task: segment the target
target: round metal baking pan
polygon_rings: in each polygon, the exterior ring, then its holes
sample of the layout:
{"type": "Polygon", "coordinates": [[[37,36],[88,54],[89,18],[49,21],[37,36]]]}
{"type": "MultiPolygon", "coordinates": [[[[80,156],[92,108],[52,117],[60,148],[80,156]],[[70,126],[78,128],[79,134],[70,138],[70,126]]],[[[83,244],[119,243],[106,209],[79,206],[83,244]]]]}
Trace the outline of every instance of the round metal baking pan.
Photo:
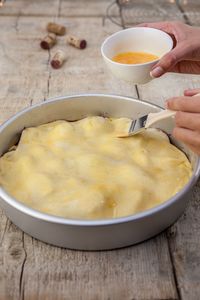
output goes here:
{"type": "MultiPolygon", "coordinates": [[[[200,173],[200,165],[198,156],[193,153],[185,146],[173,139],[174,144],[185,152],[192,164],[193,170],[192,177],[182,190],[173,197],[162,204],[151,209],[134,215],[120,218],[101,220],[85,220],[67,219],[46,214],[40,212],[32,209],[13,198],[0,187],[0,203],[8,217],[23,231],[40,240],[51,244],[72,249],[91,250],[98,250],[119,248],[137,243],[147,239],[159,233],[172,224],[181,214],[185,209],[189,196],[191,190],[198,178],[200,173]]],[[[96,94],[85,94],[56,98],[27,108],[13,116],[0,127],[0,156],[4,153],[12,146],[18,142],[21,133],[24,128],[38,125],[61,119],[73,121],[83,118],[89,115],[100,115],[105,116],[137,118],[150,112],[155,112],[162,109],[155,105],[135,99],[120,96],[96,94]]],[[[157,124],[157,126],[170,134],[173,127],[173,119],[157,124]]]]}

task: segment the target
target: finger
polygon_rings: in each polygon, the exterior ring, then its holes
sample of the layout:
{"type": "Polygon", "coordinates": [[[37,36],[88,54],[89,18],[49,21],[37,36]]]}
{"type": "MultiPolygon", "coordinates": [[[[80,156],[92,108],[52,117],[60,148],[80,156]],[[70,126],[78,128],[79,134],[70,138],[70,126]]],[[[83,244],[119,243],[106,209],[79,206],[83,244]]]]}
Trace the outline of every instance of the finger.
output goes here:
{"type": "Polygon", "coordinates": [[[179,62],[174,66],[170,69],[167,71],[172,72],[178,73],[191,74],[200,74],[200,63],[199,61],[183,60],[179,62]]]}
{"type": "Polygon", "coordinates": [[[174,138],[192,146],[200,149],[200,133],[193,131],[189,129],[179,127],[175,127],[172,134],[173,134],[174,138]]]}
{"type": "Polygon", "coordinates": [[[193,96],[199,93],[200,93],[200,88],[195,88],[197,89],[189,89],[184,91],[184,95],[187,96],[193,96]]]}
{"type": "Polygon", "coordinates": [[[180,127],[197,131],[200,133],[200,113],[191,113],[179,111],[176,114],[175,118],[175,122],[177,127],[180,127]]]}
{"type": "Polygon", "coordinates": [[[187,112],[196,113],[200,113],[200,96],[195,96],[197,97],[178,97],[172,98],[166,101],[166,107],[169,109],[177,111],[187,112]]]}
{"type": "Polygon", "coordinates": [[[183,60],[179,62],[178,63],[168,70],[168,72],[178,73],[191,74],[200,74],[200,62],[188,60],[183,60]]]}
{"type": "Polygon", "coordinates": [[[180,61],[186,59],[188,55],[191,50],[188,45],[183,44],[185,43],[181,43],[176,46],[176,47],[161,58],[159,62],[155,65],[150,73],[150,75],[154,78],[160,77],[162,75],[168,71],[169,71],[180,61]]]}

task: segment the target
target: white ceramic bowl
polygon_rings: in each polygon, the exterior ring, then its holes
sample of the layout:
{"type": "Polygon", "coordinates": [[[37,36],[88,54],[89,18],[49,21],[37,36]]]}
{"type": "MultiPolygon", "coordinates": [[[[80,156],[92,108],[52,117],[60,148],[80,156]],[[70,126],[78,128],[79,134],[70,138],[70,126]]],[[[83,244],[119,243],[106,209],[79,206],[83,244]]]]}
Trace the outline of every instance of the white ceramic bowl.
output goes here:
{"type": "Polygon", "coordinates": [[[171,37],[163,31],[152,28],[142,27],[136,27],[120,31],[108,37],[103,43],[101,47],[101,52],[105,62],[108,67],[115,76],[121,79],[137,84],[143,84],[148,82],[152,79],[150,75],[150,72],[154,64],[155,64],[159,61],[157,60],[141,64],[123,64],[115,62],[111,59],[117,54],[123,52],[127,52],[131,51],[138,52],[147,52],[156,55],[160,58],[168,52],[173,48],[173,41],[171,37]]]}

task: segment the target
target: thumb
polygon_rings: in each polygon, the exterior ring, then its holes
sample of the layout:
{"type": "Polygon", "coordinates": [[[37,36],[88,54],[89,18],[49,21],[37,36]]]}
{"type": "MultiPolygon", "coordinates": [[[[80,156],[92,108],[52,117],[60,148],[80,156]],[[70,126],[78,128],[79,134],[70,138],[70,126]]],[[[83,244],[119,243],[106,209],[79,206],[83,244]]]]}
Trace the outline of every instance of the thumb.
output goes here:
{"type": "Polygon", "coordinates": [[[156,65],[155,65],[150,73],[151,77],[156,78],[161,76],[167,72],[172,70],[175,65],[180,61],[186,59],[186,57],[189,51],[188,47],[184,47],[181,43],[172,50],[163,56],[156,65]]]}

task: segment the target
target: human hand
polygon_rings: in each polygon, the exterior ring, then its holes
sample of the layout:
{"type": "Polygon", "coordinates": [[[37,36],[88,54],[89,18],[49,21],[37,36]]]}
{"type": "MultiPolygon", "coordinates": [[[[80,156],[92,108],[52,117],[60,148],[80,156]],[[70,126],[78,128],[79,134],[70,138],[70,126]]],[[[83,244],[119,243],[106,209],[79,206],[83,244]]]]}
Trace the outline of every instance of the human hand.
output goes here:
{"type": "Polygon", "coordinates": [[[146,23],[138,25],[144,27],[150,27],[162,30],[169,34],[173,38],[174,42],[174,48],[160,59],[160,60],[153,68],[151,72],[151,77],[159,77],[167,72],[187,73],[194,74],[200,74],[200,27],[193,27],[180,22],[159,22],[157,23],[146,23]]]}
{"type": "Polygon", "coordinates": [[[200,93],[200,89],[195,89],[193,90],[187,90],[184,92],[184,96],[180,97],[175,97],[170,99],[166,101],[166,108],[177,111],[175,118],[175,127],[172,133],[175,138],[183,142],[194,152],[200,155],[200,94],[195,97],[191,97],[200,93]]]}

